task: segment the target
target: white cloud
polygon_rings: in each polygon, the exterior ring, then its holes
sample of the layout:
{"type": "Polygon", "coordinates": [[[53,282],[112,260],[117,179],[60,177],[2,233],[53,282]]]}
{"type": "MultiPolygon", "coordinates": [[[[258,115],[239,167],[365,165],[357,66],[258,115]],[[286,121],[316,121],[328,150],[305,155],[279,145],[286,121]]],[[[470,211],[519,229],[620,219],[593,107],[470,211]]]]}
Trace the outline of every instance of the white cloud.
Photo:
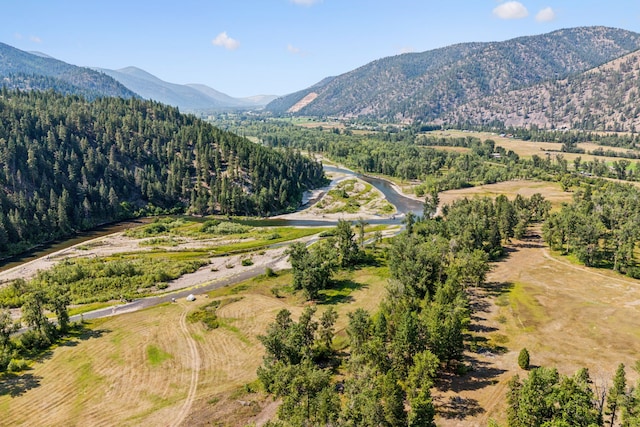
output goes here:
{"type": "Polygon", "coordinates": [[[239,41],[232,38],[227,35],[226,31],[219,34],[212,40],[212,44],[214,45],[223,47],[228,50],[233,50],[237,49],[240,45],[239,41]]]}
{"type": "Polygon", "coordinates": [[[555,20],[556,16],[555,11],[550,7],[546,7],[538,12],[535,18],[537,22],[549,22],[555,20]]]}
{"type": "Polygon", "coordinates": [[[293,44],[288,44],[287,47],[287,51],[292,54],[295,55],[301,56],[303,57],[308,55],[308,52],[304,51],[299,48],[292,45],[293,44]]]}
{"type": "Polygon", "coordinates": [[[415,52],[415,49],[413,47],[409,46],[404,46],[406,47],[401,47],[399,50],[399,54],[411,53],[415,52]]]}
{"type": "Polygon", "coordinates": [[[19,33],[15,33],[14,36],[14,38],[18,40],[22,40],[23,39],[23,35],[19,33]]]}
{"type": "Polygon", "coordinates": [[[288,44],[287,47],[287,51],[293,54],[301,54],[301,50],[299,48],[292,46],[294,45],[288,44]]]}
{"type": "Polygon", "coordinates": [[[526,7],[522,3],[515,1],[509,1],[500,5],[493,10],[493,14],[497,17],[501,19],[519,19],[527,17],[529,13],[526,7]]]}
{"type": "Polygon", "coordinates": [[[35,36],[31,36],[30,39],[32,42],[37,43],[41,43],[42,41],[40,37],[35,36]]]}
{"type": "Polygon", "coordinates": [[[314,4],[319,3],[323,0],[289,0],[293,3],[299,5],[307,6],[311,6],[314,4]]]}

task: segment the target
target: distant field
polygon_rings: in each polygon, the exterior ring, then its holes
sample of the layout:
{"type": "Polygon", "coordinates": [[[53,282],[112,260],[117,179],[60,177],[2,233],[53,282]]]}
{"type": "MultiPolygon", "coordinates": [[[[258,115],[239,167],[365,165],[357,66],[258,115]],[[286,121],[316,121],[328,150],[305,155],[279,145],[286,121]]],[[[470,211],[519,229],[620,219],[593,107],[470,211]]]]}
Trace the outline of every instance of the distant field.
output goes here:
{"type": "Polygon", "coordinates": [[[446,191],[439,193],[441,204],[449,204],[458,199],[465,197],[489,197],[494,198],[500,195],[505,195],[512,200],[518,194],[528,198],[537,193],[542,194],[545,198],[551,202],[553,207],[558,207],[564,202],[570,202],[572,199],[572,193],[562,191],[560,184],[551,182],[541,181],[533,181],[515,180],[461,189],[446,191]]]}
{"type": "MultiPolygon", "coordinates": [[[[588,154],[564,153],[560,152],[562,144],[560,143],[525,141],[512,138],[502,137],[497,134],[486,132],[465,132],[457,130],[449,130],[445,131],[440,131],[430,132],[429,135],[460,137],[470,136],[479,138],[483,141],[487,139],[491,139],[495,141],[497,146],[501,146],[507,150],[512,150],[520,156],[528,159],[534,155],[545,157],[547,152],[553,158],[556,154],[561,154],[564,158],[570,162],[579,156],[583,161],[592,160],[596,158],[600,161],[612,162],[620,159],[615,157],[595,156],[588,154]]],[[[591,151],[601,147],[605,150],[611,150],[625,153],[627,149],[615,147],[602,146],[592,143],[582,143],[577,146],[583,148],[586,152],[591,151]]]]}

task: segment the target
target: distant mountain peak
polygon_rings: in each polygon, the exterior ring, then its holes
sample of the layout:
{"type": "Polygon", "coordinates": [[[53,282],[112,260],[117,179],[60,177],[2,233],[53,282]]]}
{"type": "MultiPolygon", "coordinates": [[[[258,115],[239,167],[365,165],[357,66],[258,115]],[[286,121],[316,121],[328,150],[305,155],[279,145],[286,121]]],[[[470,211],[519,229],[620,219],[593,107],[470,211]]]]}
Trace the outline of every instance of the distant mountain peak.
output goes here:
{"type": "Polygon", "coordinates": [[[179,107],[182,111],[208,111],[229,109],[262,108],[276,97],[258,97],[254,99],[235,98],[223,93],[203,84],[190,84],[184,85],[167,82],[140,68],[133,66],[129,66],[116,70],[96,69],[112,77],[145,99],[150,99],[170,105],[179,107]]]}

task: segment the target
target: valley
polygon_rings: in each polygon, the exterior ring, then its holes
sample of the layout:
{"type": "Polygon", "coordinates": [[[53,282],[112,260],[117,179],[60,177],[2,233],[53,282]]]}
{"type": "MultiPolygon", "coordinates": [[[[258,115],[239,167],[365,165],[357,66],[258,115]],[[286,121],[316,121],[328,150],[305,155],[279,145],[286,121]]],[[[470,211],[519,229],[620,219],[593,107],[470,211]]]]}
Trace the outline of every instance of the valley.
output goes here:
{"type": "MultiPolygon", "coordinates": [[[[203,62],[216,57],[205,74],[196,67],[173,74],[202,43],[181,45],[181,59],[163,63],[162,79],[134,65],[116,69],[112,64],[144,58],[126,55],[106,66],[83,67],[0,43],[0,260],[0,425],[308,426],[489,427],[640,426],[640,162],[639,107],[640,33],[606,26],[573,27],[498,41],[462,42],[417,53],[406,48],[287,94],[232,97],[201,83],[168,83],[201,75],[214,81],[232,68],[243,92],[274,77],[299,81],[295,75],[316,60],[315,52],[291,43],[278,53],[252,43],[273,37],[272,14],[269,29],[253,40],[225,30],[206,43],[212,51],[198,55],[203,62]],[[241,61],[260,56],[261,63],[241,66],[241,61]],[[261,76],[243,80],[242,73],[257,70],[261,76]]],[[[333,2],[291,0],[279,6],[307,10],[294,21],[305,27],[318,9],[333,2]]],[[[505,2],[493,9],[493,24],[513,13],[529,16],[522,2],[505,2]]],[[[550,6],[529,20],[548,23],[556,16],[550,6]]],[[[329,62],[349,64],[338,45],[329,62]]],[[[282,36],[296,26],[277,27],[282,36]]]]}

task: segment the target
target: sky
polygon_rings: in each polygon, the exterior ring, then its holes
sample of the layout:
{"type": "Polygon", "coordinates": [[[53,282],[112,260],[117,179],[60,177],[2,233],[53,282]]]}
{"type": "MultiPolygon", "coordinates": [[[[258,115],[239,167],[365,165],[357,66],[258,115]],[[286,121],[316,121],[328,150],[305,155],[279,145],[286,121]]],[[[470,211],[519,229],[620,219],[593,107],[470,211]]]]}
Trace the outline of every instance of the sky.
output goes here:
{"type": "Polygon", "coordinates": [[[636,0],[532,0],[510,1],[488,0],[97,0],[0,0],[0,42],[28,51],[38,51],[75,65],[114,69],[136,66],[168,82],[182,84],[195,83],[204,84],[234,97],[243,97],[262,94],[283,95],[307,88],[326,77],[342,74],[380,58],[410,52],[420,52],[466,42],[502,41],[517,37],[547,33],[562,28],[598,25],[620,28],[640,33],[640,2],[636,0]]]}

